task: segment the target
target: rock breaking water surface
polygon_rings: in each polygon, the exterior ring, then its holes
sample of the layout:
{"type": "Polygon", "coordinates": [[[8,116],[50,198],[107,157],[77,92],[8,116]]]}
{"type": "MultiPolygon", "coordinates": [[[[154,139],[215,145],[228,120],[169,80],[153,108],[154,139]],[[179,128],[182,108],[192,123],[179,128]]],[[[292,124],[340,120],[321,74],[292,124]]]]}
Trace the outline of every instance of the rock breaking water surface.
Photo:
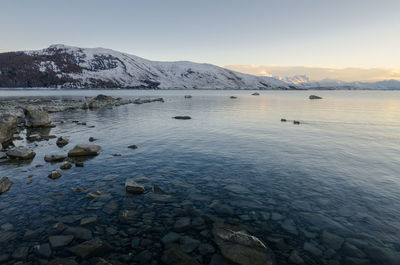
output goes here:
{"type": "MultiPolygon", "coordinates": [[[[101,238],[113,249],[100,255],[105,259],[124,264],[162,264],[161,257],[172,246],[194,258],[201,264],[223,264],[220,247],[213,233],[213,225],[221,221],[244,229],[258,238],[273,251],[278,264],[296,264],[302,261],[306,264],[400,264],[400,92],[350,91],[261,91],[259,96],[252,96],[250,91],[100,91],[113,96],[140,96],[163,97],[165,101],[95,110],[78,110],[51,114],[51,119],[58,126],[51,129],[51,134],[70,138],[69,144],[60,148],[55,144],[56,139],[30,143],[16,140],[15,145],[29,146],[38,154],[31,162],[23,164],[9,163],[0,165],[0,177],[7,176],[14,183],[9,190],[0,196],[0,263],[13,264],[19,260],[40,264],[48,260],[73,256],[76,262],[83,264],[100,264],[91,257],[83,257],[70,248],[93,238],[101,238]],[[89,136],[98,139],[92,143],[103,147],[99,155],[84,162],[85,166],[59,171],[60,163],[48,163],[44,161],[44,155],[65,154],[77,144],[89,144],[89,136]],[[129,177],[145,187],[144,194],[134,195],[125,192],[125,181],[129,177]],[[47,177],[56,168],[63,176],[54,180],[47,177]],[[322,96],[322,100],[309,100],[308,96],[313,93],[322,96]],[[190,120],[172,119],[176,116],[191,116],[190,120]],[[90,192],[101,195],[93,199],[86,198],[90,192]],[[154,184],[167,193],[157,192],[153,192],[154,184]],[[292,120],[299,120],[301,125],[294,125],[292,120]],[[131,145],[138,145],[137,149],[127,148],[131,145]],[[78,126],[74,121],[87,122],[78,126]],[[194,97],[185,98],[189,93],[194,97]]],[[[97,95],[99,91],[0,91],[0,96],[97,95]]],[[[174,264],[164,256],[164,262],[174,264]]]]}

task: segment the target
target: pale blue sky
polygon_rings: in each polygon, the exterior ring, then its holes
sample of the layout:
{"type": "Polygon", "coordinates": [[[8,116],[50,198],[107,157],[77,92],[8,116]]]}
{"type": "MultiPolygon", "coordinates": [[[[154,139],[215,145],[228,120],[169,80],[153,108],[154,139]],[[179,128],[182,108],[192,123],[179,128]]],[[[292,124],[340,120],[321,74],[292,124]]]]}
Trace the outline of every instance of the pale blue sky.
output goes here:
{"type": "Polygon", "coordinates": [[[204,0],[200,1],[178,0],[154,0],[140,1],[116,0],[112,1],[94,0],[0,0],[0,51],[39,49],[58,43],[86,47],[104,47],[126,52],[154,60],[187,60],[212,63],[222,66],[227,65],[319,66],[336,67],[377,67],[400,68],[400,1],[338,0],[278,0],[274,1],[244,0],[204,0]]]}

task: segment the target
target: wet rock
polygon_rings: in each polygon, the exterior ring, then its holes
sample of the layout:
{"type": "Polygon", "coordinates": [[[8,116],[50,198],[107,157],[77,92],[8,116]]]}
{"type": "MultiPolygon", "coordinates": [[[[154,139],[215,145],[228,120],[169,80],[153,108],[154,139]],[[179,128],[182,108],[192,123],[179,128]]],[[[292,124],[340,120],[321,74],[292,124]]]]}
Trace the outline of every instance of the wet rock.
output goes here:
{"type": "Polygon", "coordinates": [[[209,265],[233,265],[233,263],[232,263],[226,259],[222,256],[218,254],[216,254],[212,256],[211,260],[209,265]]]}
{"type": "Polygon", "coordinates": [[[90,230],[82,227],[68,227],[65,231],[64,233],[73,235],[75,239],[83,240],[88,241],[86,240],[90,240],[93,238],[92,233],[90,230]]]}
{"type": "Polygon", "coordinates": [[[280,121],[282,122],[286,122],[287,120],[283,118],[282,117],[280,121]]]}
{"type": "Polygon", "coordinates": [[[310,95],[309,98],[309,99],[313,100],[311,99],[321,99],[323,98],[315,95],[310,95]]]}
{"type": "Polygon", "coordinates": [[[56,144],[58,147],[62,147],[68,144],[69,143],[69,139],[63,137],[59,137],[56,142],[56,144]]]}
{"type": "Polygon", "coordinates": [[[80,265],[75,261],[76,260],[72,257],[68,258],[57,258],[52,260],[47,264],[50,265],[80,265]]]}
{"type": "Polygon", "coordinates": [[[50,236],[49,239],[50,244],[52,248],[61,248],[66,246],[70,244],[74,238],[74,236],[72,235],[57,235],[55,236],[50,236]]]}
{"type": "Polygon", "coordinates": [[[27,230],[24,235],[23,238],[23,240],[30,240],[37,237],[40,234],[37,231],[33,230],[27,230]]]}
{"type": "Polygon", "coordinates": [[[75,162],[75,166],[78,167],[84,167],[84,162],[75,162]]]}
{"type": "Polygon", "coordinates": [[[135,182],[133,179],[127,179],[125,183],[125,186],[126,192],[134,194],[140,194],[144,193],[144,187],[135,182]]]}
{"type": "Polygon", "coordinates": [[[237,99],[237,97],[235,96],[230,96],[230,99],[237,99]]]}
{"type": "Polygon", "coordinates": [[[62,175],[61,173],[56,170],[52,171],[48,176],[48,178],[55,179],[57,179],[61,177],[62,175]]]}
{"type": "Polygon", "coordinates": [[[215,253],[215,248],[210,244],[205,244],[203,243],[199,245],[198,248],[199,253],[204,256],[209,255],[215,253]]]}
{"type": "Polygon", "coordinates": [[[108,214],[110,215],[116,212],[118,208],[118,204],[114,201],[109,202],[104,208],[103,211],[108,214]]]}
{"type": "Polygon", "coordinates": [[[304,262],[304,260],[300,257],[298,252],[295,250],[293,250],[290,255],[289,258],[289,262],[293,263],[294,264],[303,264],[304,262]]]}
{"type": "Polygon", "coordinates": [[[258,96],[261,95],[257,92],[250,94],[254,96],[258,96]]]}
{"type": "Polygon", "coordinates": [[[26,259],[28,255],[29,249],[28,247],[20,247],[18,248],[13,252],[12,257],[13,258],[17,260],[24,260],[26,259]]]}
{"type": "Polygon", "coordinates": [[[298,125],[300,124],[300,121],[295,120],[294,119],[293,124],[298,125]]]}
{"type": "Polygon", "coordinates": [[[0,179],[0,194],[1,194],[9,190],[13,183],[14,182],[10,181],[8,177],[3,177],[1,178],[0,179]]]}
{"type": "Polygon", "coordinates": [[[49,117],[48,113],[40,110],[31,108],[28,108],[24,110],[26,119],[26,126],[29,127],[46,127],[50,125],[51,123],[50,117],[49,117]]]}
{"type": "Polygon", "coordinates": [[[68,248],[69,251],[75,255],[78,256],[83,259],[90,258],[88,257],[102,256],[111,250],[111,246],[107,243],[101,239],[95,238],[96,239],[89,240],[75,246],[68,248]]]}
{"type": "Polygon", "coordinates": [[[175,116],[172,118],[182,120],[188,120],[192,118],[189,116],[175,116]]]}
{"type": "Polygon", "coordinates": [[[153,192],[153,193],[161,195],[168,195],[168,193],[166,192],[161,188],[157,185],[154,185],[152,190],[153,192]]]}
{"type": "Polygon", "coordinates": [[[303,246],[303,249],[308,252],[315,256],[320,257],[322,256],[322,251],[313,244],[309,242],[305,242],[303,246]]]}
{"type": "Polygon", "coordinates": [[[186,95],[183,97],[188,99],[193,97],[190,95],[186,95]]]}
{"type": "Polygon", "coordinates": [[[61,162],[65,160],[66,158],[66,156],[62,155],[46,155],[44,158],[45,161],[48,162],[53,163],[57,162],[61,162]]]}
{"type": "Polygon", "coordinates": [[[321,240],[325,247],[330,248],[334,250],[336,250],[340,249],[344,241],[344,238],[328,232],[324,230],[321,236],[321,240]]]}
{"type": "Polygon", "coordinates": [[[88,102],[84,102],[81,107],[81,109],[85,110],[89,109],[89,107],[87,103],[88,102]]]}
{"type": "Polygon", "coordinates": [[[128,224],[136,222],[138,220],[139,214],[137,211],[133,210],[123,210],[120,214],[120,221],[123,223],[128,224]]]}
{"type": "Polygon", "coordinates": [[[6,159],[7,158],[7,154],[4,152],[0,152],[0,159],[6,159]]]}
{"type": "Polygon", "coordinates": [[[35,157],[36,153],[32,150],[28,148],[20,147],[16,147],[6,152],[7,156],[13,159],[18,159],[27,160],[32,159],[35,157]]]}
{"type": "Polygon", "coordinates": [[[188,217],[180,217],[182,218],[178,218],[174,225],[174,229],[178,232],[182,232],[188,230],[191,226],[191,219],[188,217]]]}
{"type": "Polygon", "coordinates": [[[16,239],[17,235],[17,233],[15,232],[10,231],[6,231],[4,232],[0,232],[0,243],[4,243],[11,242],[12,240],[16,239]]]}
{"type": "Polygon", "coordinates": [[[131,145],[129,146],[128,147],[128,148],[132,149],[136,149],[139,148],[135,145],[131,145]]]}
{"type": "Polygon", "coordinates": [[[68,156],[70,157],[85,156],[94,156],[98,155],[101,149],[102,148],[98,145],[93,145],[81,144],[77,144],[73,149],[68,152],[68,156]]]}
{"type": "Polygon", "coordinates": [[[152,254],[149,250],[145,250],[139,253],[139,254],[135,256],[135,260],[139,262],[141,264],[145,264],[149,263],[152,259],[152,254]]]}
{"type": "Polygon", "coordinates": [[[51,256],[52,252],[50,245],[48,243],[44,243],[46,244],[36,245],[33,248],[35,254],[41,257],[49,258],[51,256]]]}
{"type": "Polygon", "coordinates": [[[88,106],[91,110],[100,108],[100,103],[97,101],[91,101],[88,106]]]}
{"type": "Polygon", "coordinates": [[[95,191],[88,193],[86,196],[86,198],[90,199],[94,199],[102,195],[103,194],[99,191],[95,191]]]}
{"type": "Polygon", "coordinates": [[[65,161],[61,164],[60,169],[65,170],[69,169],[73,166],[72,165],[69,161],[65,161]]]}
{"type": "Polygon", "coordinates": [[[89,217],[81,219],[80,224],[82,226],[88,225],[90,224],[97,223],[98,219],[98,217],[96,216],[91,216],[93,217],[89,217]]]}
{"type": "Polygon", "coordinates": [[[164,237],[163,236],[161,240],[165,245],[173,243],[178,241],[181,237],[181,235],[177,233],[173,232],[171,232],[167,233],[164,237]]]}
{"type": "Polygon", "coordinates": [[[12,140],[13,136],[17,129],[17,118],[14,116],[6,114],[2,114],[4,115],[0,115],[0,144],[8,142],[12,140]]]}
{"type": "Polygon", "coordinates": [[[194,251],[199,246],[201,242],[198,240],[191,238],[193,237],[187,236],[182,236],[180,239],[180,248],[183,252],[188,253],[190,253],[194,251]]]}
{"type": "Polygon", "coordinates": [[[281,226],[283,229],[292,234],[297,235],[298,235],[298,231],[296,227],[296,225],[293,220],[289,219],[285,219],[282,223],[281,226]]]}
{"type": "Polygon", "coordinates": [[[213,232],[216,243],[220,247],[222,255],[227,259],[235,263],[243,265],[263,265],[267,264],[269,265],[276,264],[273,252],[260,240],[256,237],[250,235],[242,228],[221,223],[215,223],[213,227],[213,232]]]}
{"type": "Polygon", "coordinates": [[[358,248],[350,243],[346,242],[345,244],[344,242],[342,249],[344,253],[348,256],[359,258],[365,258],[366,256],[366,254],[358,248]]]}
{"type": "Polygon", "coordinates": [[[233,215],[234,213],[234,209],[228,205],[216,202],[213,202],[210,206],[211,208],[215,210],[216,213],[226,215],[233,215]]]}
{"type": "Polygon", "coordinates": [[[93,142],[97,140],[96,138],[92,137],[90,137],[89,140],[89,142],[93,142]]]}
{"type": "Polygon", "coordinates": [[[398,265],[400,260],[400,252],[387,248],[375,246],[376,247],[370,247],[365,250],[365,251],[369,258],[377,264],[398,265]]]}
{"type": "Polygon", "coordinates": [[[177,248],[176,247],[172,247],[164,251],[161,259],[165,264],[170,265],[201,265],[198,261],[184,253],[177,248]]]}

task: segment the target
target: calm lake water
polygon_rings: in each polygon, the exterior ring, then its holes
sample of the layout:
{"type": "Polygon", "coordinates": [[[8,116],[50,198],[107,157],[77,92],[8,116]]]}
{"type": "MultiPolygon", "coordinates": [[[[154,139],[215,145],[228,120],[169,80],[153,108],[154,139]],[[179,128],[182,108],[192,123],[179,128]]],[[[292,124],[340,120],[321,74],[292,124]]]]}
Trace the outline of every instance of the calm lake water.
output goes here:
{"type": "MultiPolygon", "coordinates": [[[[55,224],[60,222],[72,227],[80,226],[80,219],[97,215],[98,221],[85,227],[114,247],[113,251],[103,257],[127,264],[161,264],[160,257],[165,247],[161,239],[171,230],[211,248],[208,252],[196,248],[188,250],[182,237],[176,241],[190,256],[194,257],[202,264],[210,264],[212,257],[220,253],[211,233],[213,217],[218,217],[231,224],[242,226],[266,243],[275,253],[278,264],[290,264],[289,258],[295,249],[306,264],[400,264],[400,92],[381,91],[260,91],[260,96],[251,96],[252,91],[143,91],[139,90],[73,91],[0,91],[0,96],[94,96],[100,93],[108,95],[126,97],[163,97],[166,103],[133,104],[93,111],[81,110],[50,114],[57,127],[51,129],[51,134],[69,137],[70,143],[62,149],[56,146],[55,139],[34,143],[17,140],[16,145],[29,145],[38,155],[28,164],[0,164],[0,176],[8,176],[14,183],[10,190],[0,196],[0,240],[12,232],[17,232],[11,238],[0,241],[0,253],[5,263],[14,264],[18,255],[14,251],[28,251],[25,259],[37,262],[39,256],[34,250],[33,245],[48,243],[48,237],[58,233],[55,224]],[[76,143],[88,143],[88,137],[98,138],[94,143],[102,146],[101,154],[85,162],[85,167],[75,167],[61,172],[63,176],[55,181],[46,176],[61,165],[43,162],[45,154],[66,154],[76,143]],[[130,196],[125,193],[124,183],[127,178],[133,178],[146,187],[145,195],[130,196]],[[183,231],[176,231],[176,221],[183,217],[190,217],[193,226],[183,231]],[[151,197],[151,188],[155,184],[170,194],[166,199],[151,197]],[[121,222],[121,212],[125,210],[135,211],[135,221],[128,224],[121,222]],[[104,195],[92,200],[86,198],[86,193],[99,190],[104,195]],[[192,120],[175,120],[170,117],[189,114],[192,120]],[[308,100],[310,93],[322,96],[323,100],[308,100]],[[73,120],[85,121],[88,126],[76,125],[73,120]],[[27,230],[32,230],[33,236],[23,238],[27,230]],[[137,150],[127,149],[131,144],[139,146],[137,150]],[[75,192],[78,187],[88,189],[83,192],[75,192]],[[292,120],[299,120],[301,125],[294,125],[292,120]],[[185,99],[184,94],[191,94],[193,98],[185,99]]],[[[45,259],[72,256],[65,248],[53,249],[50,257],[39,257],[45,259]]],[[[70,245],[83,242],[76,237],[70,245]]]]}

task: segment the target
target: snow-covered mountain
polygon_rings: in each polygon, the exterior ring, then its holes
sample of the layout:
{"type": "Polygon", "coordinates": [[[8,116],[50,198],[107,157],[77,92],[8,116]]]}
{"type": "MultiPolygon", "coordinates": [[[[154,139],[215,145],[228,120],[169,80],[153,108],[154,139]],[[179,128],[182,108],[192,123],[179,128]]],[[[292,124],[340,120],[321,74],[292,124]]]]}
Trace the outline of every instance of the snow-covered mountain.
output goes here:
{"type": "Polygon", "coordinates": [[[326,79],[316,81],[296,82],[296,86],[299,88],[310,89],[322,89],[343,90],[400,90],[400,81],[394,80],[386,80],[375,82],[347,82],[338,80],[326,79]]]}
{"type": "Polygon", "coordinates": [[[160,62],[147,60],[133,55],[102,48],[82,48],[63,45],[54,45],[42,50],[6,53],[0,54],[0,87],[49,87],[72,88],[120,88],[185,89],[296,89],[293,85],[275,78],[244,74],[209,64],[203,64],[185,61],[171,62],[160,62]]]}
{"type": "Polygon", "coordinates": [[[277,79],[293,85],[302,84],[306,83],[311,82],[311,81],[308,76],[304,75],[296,75],[294,76],[289,76],[285,77],[277,76],[273,76],[277,79]]]}

